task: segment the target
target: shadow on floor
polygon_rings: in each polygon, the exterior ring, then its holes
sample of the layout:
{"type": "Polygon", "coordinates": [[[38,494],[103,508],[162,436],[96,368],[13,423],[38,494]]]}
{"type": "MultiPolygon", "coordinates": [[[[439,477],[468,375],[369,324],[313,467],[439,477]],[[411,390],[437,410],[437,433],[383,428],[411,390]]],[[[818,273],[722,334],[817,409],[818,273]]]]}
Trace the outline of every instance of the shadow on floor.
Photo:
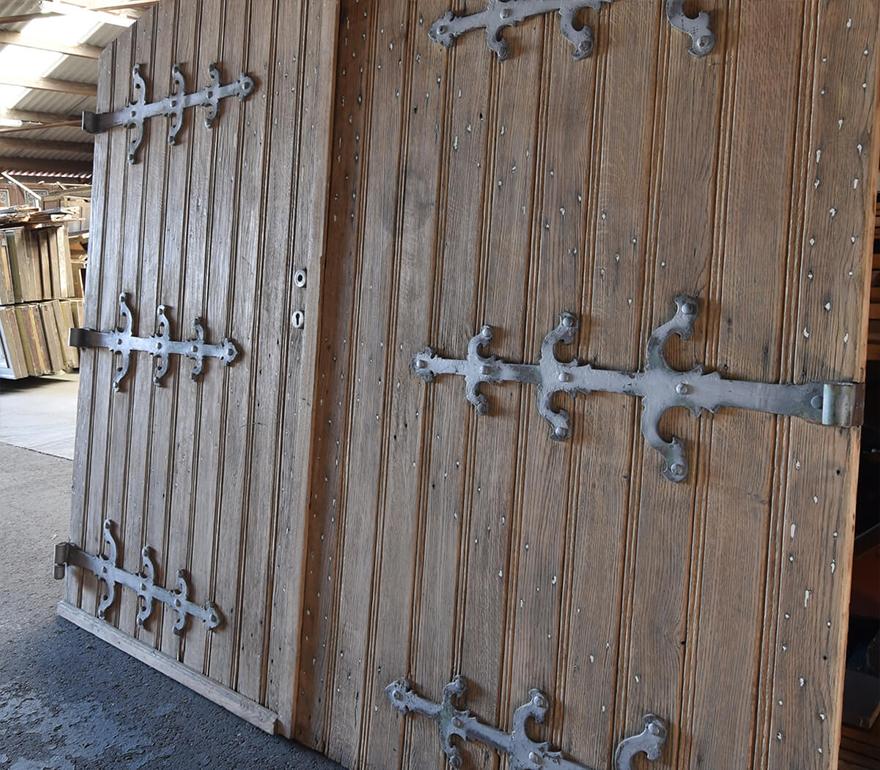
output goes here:
{"type": "Polygon", "coordinates": [[[36,770],[40,768],[296,768],[300,770],[334,770],[339,765],[281,738],[272,737],[54,615],[61,584],[52,580],[52,552],[55,541],[66,538],[71,470],[71,462],[0,443],[0,543],[5,557],[0,562],[0,767],[4,770],[36,770]]]}

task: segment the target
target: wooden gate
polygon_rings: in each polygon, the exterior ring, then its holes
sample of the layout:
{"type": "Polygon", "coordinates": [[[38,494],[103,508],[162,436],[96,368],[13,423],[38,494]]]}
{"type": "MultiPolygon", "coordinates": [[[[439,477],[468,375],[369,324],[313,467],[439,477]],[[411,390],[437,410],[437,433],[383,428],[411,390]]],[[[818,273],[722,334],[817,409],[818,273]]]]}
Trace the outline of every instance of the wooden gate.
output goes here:
{"type": "MultiPolygon", "coordinates": [[[[536,362],[544,336],[568,310],[582,322],[570,355],[603,369],[640,370],[650,333],[671,317],[678,293],[698,296],[702,307],[692,339],[671,345],[670,360],[680,370],[701,364],[731,379],[793,382],[863,380],[870,254],[878,159],[876,103],[880,6],[860,0],[702,0],[718,42],[705,59],[688,55],[688,38],[668,25],[662,2],[621,0],[582,14],[596,35],[593,57],[576,62],[555,14],[537,16],[506,32],[512,56],[498,62],[481,33],[464,34],[449,51],[428,39],[428,29],[450,0],[306,2],[166,0],[102,60],[101,97],[104,107],[126,103],[131,63],[146,61],[157,88],[176,61],[190,62],[194,77],[215,57],[229,76],[247,70],[259,85],[247,102],[227,105],[211,134],[193,123],[174,149],[152,130],[141,164],[126,168],[124,131],[99,136],[96,165],[97,219],[87,299],[90,326],[112,327],[118,291],[135,292],[140,332],[150,334],[155,304],[171,304],[178,329],[201,313],[211,334],[241,342],[243,357],[226,371],[211,366],[199,385],[174,370],[166,388],[152,388],[147,361],[139,361],[124,393],[112,395],[109,353],[84,354],[72,539],[97,552],[101,518],[118,519],[126,567],[137,570],[141,544],[157,548],[167,577],[188,568],[197,601],[214,600],[227,622],[209,635],[194,624],[179,641],[166,613],[159,624],[136,629],[134,596],[124,596],[109,621],[130,636],[205,677],[189,683],[278,723],[281,731],[352,767],[442,768],[444,760],[432,721],[392,710],[382,690],[403,675],[433,701],[456,673],[472,682],[466,705],[485,721],[509,730],[513,711],[537,687],[551,698],[546,738],[580,763],[609,768],[614,746],[653,711],[670,725],[660,768],[834,768],[838,749],[859,433],[737,409],[694,418],[677,409],[660,426],[687,443],[691,470],[686,483],[670,483],[640,431],[640,401],[622,395],[592,394],[568,401],[573,430],[567,441],[551,441],[529,385],[486,385],[492,413],[478,418],[458,377],[425,385],[412,371],[412,356],[427,346],[457,359],[484,322],[493,326],[492,352],[510,361],[536,362]],[[309,270],[305,291],[291,281],[296,267],[309,270]],[[304,329],[294,328],[291,313],[304,308],[304,329]]],[[[85,625],[95,610],[96,583],[71,577],[64,611],[85,625]]],[[[497,755],[476,743],[461,747],[472,767],[495,767],[497,755]]],[[[483,1],[455,4],[457,14],[482,9],[483,1]]]]}

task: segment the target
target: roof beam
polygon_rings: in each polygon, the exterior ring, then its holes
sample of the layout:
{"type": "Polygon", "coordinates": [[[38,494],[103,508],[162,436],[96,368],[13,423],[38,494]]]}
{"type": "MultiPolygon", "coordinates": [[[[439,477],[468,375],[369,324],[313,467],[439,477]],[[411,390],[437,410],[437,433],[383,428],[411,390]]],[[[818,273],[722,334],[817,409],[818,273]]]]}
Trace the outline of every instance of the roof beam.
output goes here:
{"type": "Polygon", "coordinates": [[[33,49],[60,53],[71,56],[95,60],[99,58],[102,50],[100,47],[87,45],[73,45],[32,35],[23,35],[17,32],[0,30],[0,44],[11,45],[33,49]]]}
{"type": "Polygon", "coordinates": [[[30,159],[18,157],[6,157],[0,156],[0,170],[14,172],[18,175],[30,173],[34,174],[49,175],[55,174],[84,176],[92,174],[92,163],[88,161],[55,160],[39,159],[30,159]]]}
{"type": "Polygon", "coordinates": [[[44,90],[75,95],[96,97],[97,93],[97,86],[93,84],[49,78],[26,78],[9,71],[8,67],[0,72],[0,84],[23,87],[33,90],[44,90]]]}
{"type": "Polygon", "coordinates": [[[136,11],[148,8],[158,4],[159,0],[128,0],[128,2],[111,2],[107,0],[61,0],[68,5],[73,5],[85,9],[95,11],[123,11],[132,10],[136,11]]]}
{"type": "Polygon", "coordinates": [[[47,124],[62,121],[72,121],[79,125],[81,121],[81,116],[68,114],[31,111],[27,110],[11,109],[0,109],[0,120],[10,120],[21,121],[25,123],[30,123],[47,124]]]}
{"type": "Polygon", "coordinates": [[[51,123],[27,123],[19,127],[0,128],[0,137],[10,135],[56,128],[63,128],[70,127],[79,128],[82,123],[78,120],[64,120],[51,123]]]}
{"type": "MultiPolygon", "coordinates": [[[[0,154],[7,153],[17,153],[30,151],[51,152],[67,152],[87,155],[91,155],[94,149],[92,144],[51,140],[31,139],[7,138],[0,136],[0,154]]],[[[20,158],[24,161],[30,161],[26,158],[20,158]]]]}
{"type": "Polygon", "coordinates": [[[119,21],[112,21],[112,16],[117,13],[124,14],[127,10],[136,12],[148,9],[157,4],[160,0],[132,0],[126,3],[100,2],[96,0],[76,0],[72,2],[68,0],[64,2],[45,2],[46,12],[36,12],[7,16],[0,16],[0,26],[5,25],[31,21],[35,19],[48,18],[66,15],[82,10],[108,14],[104,18],[105,23],[113,23],[128,26],[131,20],[130,16],[121,17],[119,21]],[[123,19],[128,19],[127,24],[123,19]]]}

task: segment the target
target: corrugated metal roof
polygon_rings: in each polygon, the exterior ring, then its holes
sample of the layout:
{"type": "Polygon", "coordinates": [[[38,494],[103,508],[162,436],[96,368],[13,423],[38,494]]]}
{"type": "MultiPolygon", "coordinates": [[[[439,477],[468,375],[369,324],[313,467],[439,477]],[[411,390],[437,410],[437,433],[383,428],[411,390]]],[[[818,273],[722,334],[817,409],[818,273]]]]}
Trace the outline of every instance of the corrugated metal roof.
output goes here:
{"type": "MultiPolygon", "coordinates": [[[[90,152],[83,152],[83,145],[90,144],[94,139],[77,127],[59,127],[4,134],[0,125],[0,139],[14,140],[0,150],[0,158],[5,157],[15,161],[15,173],[29,175],[19,167],[29,159],[40,160],[35,172],[46,174],[47,161],[59,160],[57,171],[67,168],[63,162],[91,160],[90,152]],[[72,143],[80,147],[67,148],[59,143],[72,143]]],[[[85,110],[95,110],[95,97],[47,90],[30,89],[10,109],[57,116],[58,121],[78,116],[85,110]]],[[[98,62],[94,59],[65,55],[49,72],[21,72],[22,76],[30,78],[49,78],[79,83],[93,84],[97,82],[98,62]]],[[[0,18],[40,12],[41,0],[0,0],[0,18]]],[[[125,28],[111,24],[101,24],[89,33],[83,44],[102,48],[110,44],[125,28]]],[[[0,31],[22,31],[28,22],[0,25],[0,31]]],[[[0,52],[10,46],[0,44],[0,52]]],[[[81,174],[81,168],[76,173],[81,174]]]]}

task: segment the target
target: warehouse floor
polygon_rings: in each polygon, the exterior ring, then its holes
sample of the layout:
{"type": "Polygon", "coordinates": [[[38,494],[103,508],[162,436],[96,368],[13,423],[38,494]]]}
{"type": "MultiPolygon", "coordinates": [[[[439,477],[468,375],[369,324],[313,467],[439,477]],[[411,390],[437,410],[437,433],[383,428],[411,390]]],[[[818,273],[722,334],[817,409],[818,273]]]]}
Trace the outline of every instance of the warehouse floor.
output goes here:
{"type": "MultiPolygon", "coordinates": [[[[338,765],[280,738],[271,737],[54,615],[61,585],[52,579],[53,543],[66,538],[72,463],[68,460],[0,443],[0,546],[0,767],[4,770],[36,770],[40,768],[296,768],[300,770],[328,770],[338,765]]],[[[10,391],[0,392],[0,424],[7,422],[10,391]]]]}
{"type": "Polygon", "coordinates": [[[73,459],[76,422],[77,394],[79,379],[78,374],[62,374],[52,376],[28,378],[16,381],[0,380],[0,443],[5,443],[69,459],[73,459]]]}

